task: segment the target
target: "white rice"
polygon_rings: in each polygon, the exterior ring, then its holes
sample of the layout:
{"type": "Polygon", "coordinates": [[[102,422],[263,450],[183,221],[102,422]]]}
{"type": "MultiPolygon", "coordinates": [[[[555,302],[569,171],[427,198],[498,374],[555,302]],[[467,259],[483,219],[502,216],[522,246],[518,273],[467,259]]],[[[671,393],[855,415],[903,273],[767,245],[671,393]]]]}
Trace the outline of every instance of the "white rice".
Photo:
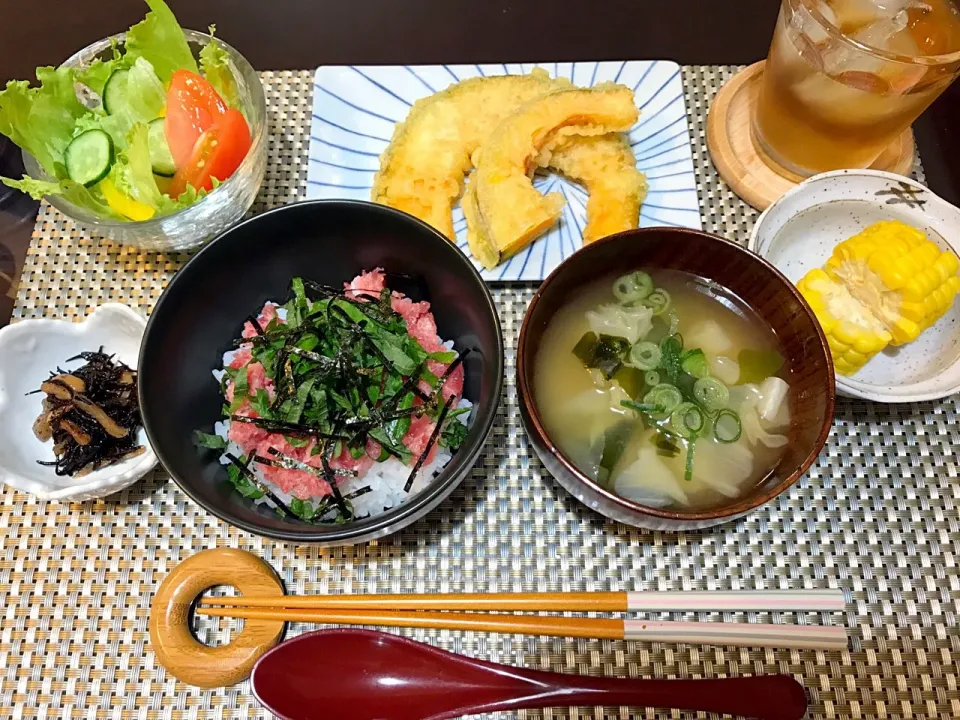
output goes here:
{"type": "MultiPolygon", "coordinates": [[[[374,464],[364,476],[350,479],[337,485],[345,497],[369,486],[370,490],[351,501],[357,518],[377,516],[407,500],[429,485],[440,473],[453,457],[448,448],[438,446],[432,462],[425,464],[418,472],[409,492],[403,490],[412,469],[393,457],[374,464]]],[[[231,422],[225,419],[214,424],[214,433],[227,441],[227,446],[220,458],[221,464],[228,465],[227,452],[239,458],[246,453],[237,443],[230,441],[228,435],[231,422]]],[[[256,477],[265,485],[285,504],[289,505],[294,496],[284,492],[274,483],[268,480],[259,466],[255,462],[249,466],[256,477]]],[[[469,427],[473,418],[472,403],[462,397],[456,407],[472,411],[457,416],[456,420],[469,427]]],[[[227,367],[238,352],[232,349],[223,355],[223,368],[227,367]]],[[[224,374],[224,369],[212,370],[213,377],[220,383],[224,374]]],[[[276,506],[269,497],[265,496],[255,501],[272,507],[276,506]]],[[[453,349],[453,340],[442,344],[449,350],[453,349]]],[[[280,307],[277,314],[282,318],[285,311],[280,307]]],[[[301,500],[320,499],[318,495],[314,498],[300,498],[301,500]]]]}

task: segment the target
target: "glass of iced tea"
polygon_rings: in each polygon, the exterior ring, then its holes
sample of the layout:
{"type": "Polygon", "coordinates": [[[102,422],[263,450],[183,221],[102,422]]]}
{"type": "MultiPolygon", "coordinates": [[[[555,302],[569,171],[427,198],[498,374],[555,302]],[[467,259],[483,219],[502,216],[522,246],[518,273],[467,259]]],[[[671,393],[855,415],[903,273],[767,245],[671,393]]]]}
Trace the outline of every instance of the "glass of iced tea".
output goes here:
{"type": "Polygon", "coordinates": [[[755,142],[774,160],[788,170],[802,176],[835,169],[868,167],[954,79],[960,70],[960,12],[952,0],[783,0],[766,65],[752,123],[755,142]]]}

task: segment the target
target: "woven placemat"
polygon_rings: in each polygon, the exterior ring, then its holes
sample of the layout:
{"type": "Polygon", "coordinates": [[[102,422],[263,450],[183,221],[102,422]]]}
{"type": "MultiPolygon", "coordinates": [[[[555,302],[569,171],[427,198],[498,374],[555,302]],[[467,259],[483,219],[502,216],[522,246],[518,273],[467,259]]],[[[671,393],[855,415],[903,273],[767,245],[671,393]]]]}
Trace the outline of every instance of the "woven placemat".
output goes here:
{"type": "MultiPolygon", "coordinates": [[[[0,716],[22,718],[265,718],[245,684],[207,693],[170,679],[150,652],[147,623],[153,591],[172,567],[199,550],[219,546],[247,548],[274,564],[293,593],[792,588],[841,587],[848,591],[848,613],[832,619],[849,625],[850,650],[832,653],[528,638],[470,633],[410,631],[406,634],[458,652],[538,668],[615,676],[702,677],[783,672],[795,675],[812,694],[811,718],[960,718],[958,607],[960,603],[960,492],[955,451],[960,437],[956,400],[892,406],[840,400],[834,430],[819,462],[794,489],[737,523],[710,531],[675,535],[637,531],[606,520],[578,504],[554,483],[534,457],[520,426],[514,380],[515,337],[533,289],[511,286],[495,291],[506,340],[506,387],[498,420],[481,462],[454,495],[426,519],[385,540],[357,547],[326,550],[285,545],[240,533],[193,505],[161,469],[118,496],[85,504],[46,503],[5,489],[0,499],[0,716]]],[[[145,253],[83,238],[72,223],[43,205],[20,288],[15,315],[78,318],[106,300],[122,301],[147,313],[183,257],[145,253]]],[[[312,72],[263,73],[272,125],[267,175],[255,212],[303,197],[312,72]]],[[[744,242],[757,215],[718,181],[704,143],[706,112],[714,92],[737,68],[700,67],[683,69],[704,228],[744,242]]],[[[651,718],[664,716],[651,710],[585,708],[494,715],[503,718],[651,718]]],[[[663,615],[677,619],[825,622],[830,618],[788,613],[663,615]]],[[[197,632],[211,642],[229,638],[234,625],[203,625],[197,632]]]]}

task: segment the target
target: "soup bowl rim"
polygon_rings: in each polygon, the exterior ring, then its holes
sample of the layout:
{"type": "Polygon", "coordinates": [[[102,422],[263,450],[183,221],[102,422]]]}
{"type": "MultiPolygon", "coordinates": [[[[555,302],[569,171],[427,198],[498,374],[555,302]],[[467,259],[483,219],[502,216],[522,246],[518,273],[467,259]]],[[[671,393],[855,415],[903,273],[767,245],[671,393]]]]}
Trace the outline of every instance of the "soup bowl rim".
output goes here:
{"type": "MultiPolygon", "coordinates": [[[[683,228],[649,227],[629,230],[605,237],[583,247],[558,266],[543,282],[534,295],[524,316],[517,344],[516,379],[522,416],[527,432],[555,458],[569,475],[592,492],[630,514],[640,514],[671,521],[688,522],[729,520],[743,515],[770,501],[794,485],[814,463],[825,445],[832,426],[836,397],[833,361],[826,338],[812,310],[794,285],[770,262],[736,243],[705,231],[683,228]],[[570,272],[594,247],[623,242],[627,238],[634,241],[639,237],[654,237],[658,235],[676,236],[696,236],[723,244],[736,253],[740,253],[766,268],[778,279],[782,289],[792,295],[804,311],[815,333],[826,362],[829,382],[824,385],[826,405],[822,425],[815,442],[799,466],[775,485],[758,484],[753,491],[742,496],[733,504],[720,507],[686,511],[657,508],[629,500],[602,486],[579,469],[551,438],[540,417],[532,388],[532,368],[535,352],[526,348],[530,341],[532,320],[547,288],[562,274],[570,272]]],[[[725,287],[725,283],[707,278],[725,287]]]]}

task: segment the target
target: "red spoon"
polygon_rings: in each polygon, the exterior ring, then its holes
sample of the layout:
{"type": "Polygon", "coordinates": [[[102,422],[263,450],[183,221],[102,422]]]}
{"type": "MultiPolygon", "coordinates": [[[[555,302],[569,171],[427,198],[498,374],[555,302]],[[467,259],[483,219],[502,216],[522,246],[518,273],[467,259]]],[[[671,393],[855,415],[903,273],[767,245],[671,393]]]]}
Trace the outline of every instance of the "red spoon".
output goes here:
{"type": "Polygon", "coordinates": [[[720,713],[772,720],[800,720],[807,710],[807,696],[802,686],[789,676],[781,675],[721,679],[687,680],[617,679],[563,674],[517,668],[464,657],[398,636],[369,630],[333,629],[304,634],[279,645],[259,659],[252,674],[253,693],[266,708],[284,720],[442,720],[486,712],[564,706],[645,706],[720,713]]]}

